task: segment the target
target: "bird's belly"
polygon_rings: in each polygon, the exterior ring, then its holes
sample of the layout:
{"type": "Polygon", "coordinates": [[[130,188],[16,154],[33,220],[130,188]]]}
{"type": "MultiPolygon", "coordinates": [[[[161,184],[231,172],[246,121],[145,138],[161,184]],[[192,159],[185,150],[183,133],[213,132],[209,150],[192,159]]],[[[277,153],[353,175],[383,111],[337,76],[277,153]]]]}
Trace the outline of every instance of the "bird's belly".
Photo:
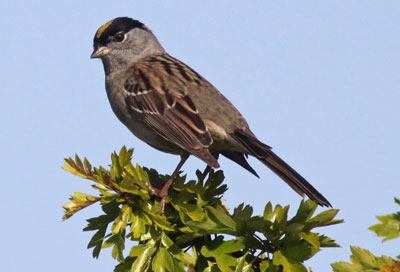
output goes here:
{"type": "Polygon", "coordinates": [[[123,122],[130,131],[138,138],[153,147],[161,151],[168,153],[182,155],[187,152],[182,149],[164,138],[155,132],[151,130],[149,130],[148,126],[143,124],[142,122],[138,122],[134,120],[129,120],[127,123],[123,122]]]}

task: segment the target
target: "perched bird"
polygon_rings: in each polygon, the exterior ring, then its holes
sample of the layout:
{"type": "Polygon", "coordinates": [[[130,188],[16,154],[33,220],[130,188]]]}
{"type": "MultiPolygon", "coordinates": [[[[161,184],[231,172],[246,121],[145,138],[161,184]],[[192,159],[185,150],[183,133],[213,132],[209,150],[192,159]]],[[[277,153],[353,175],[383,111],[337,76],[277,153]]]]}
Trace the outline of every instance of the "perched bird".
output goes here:
{"type": "Polygon", "coordinates": [[[189,155],[193,155],[204,161],[209,167],[218,168],[219,164],[216,157],[220,154],[235,162],[258,177],[257,173],[246,160],[249,154],[259,160],[287,183],[295,191],[302,196],[306,195],[322,206],[331,206],[328,200],[298,173],[273,152],[271,147],[258,140],[239,111],[209,82],[190,67],[167,53],[149,28],[139,21],[126,17],[119,17],[108,22],[99,28],[94,37],[94,50],[90,58],[101,58],[105,72],[106,90],[112,109],[121,122],[137,137],[156,149],[181,156],[181,160],[173,173],[161,190],[153,189],[161,198],[162,212],[164,209],[165,201],[170,185],[189,155]]]}

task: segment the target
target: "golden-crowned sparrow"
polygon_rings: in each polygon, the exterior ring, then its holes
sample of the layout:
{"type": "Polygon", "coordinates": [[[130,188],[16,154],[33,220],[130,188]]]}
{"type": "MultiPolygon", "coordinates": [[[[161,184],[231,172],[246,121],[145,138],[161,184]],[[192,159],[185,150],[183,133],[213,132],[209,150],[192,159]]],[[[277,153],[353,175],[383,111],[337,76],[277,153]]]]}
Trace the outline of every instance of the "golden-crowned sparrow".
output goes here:
{"type": "Polygon", "coordinates": [[[156,192],[162,197],[162,210],[163,210],[169,186],[189,155],[193,155],[204,161],[210,167],[219,168],[217,158],[221,154],[237,163],[258,177],[257,173],[248,163],[246,159],[248,155],[254,156],[280,177],[301,196],[306,195],[322,206],[331,206],[328,200],[299,174],[272,151],[270,146],[263,143],[252,133],[246,121],[237,109],[208,81],[187,65],[171,56],[164,50],[155,36],[142,22],[126,17],[120,17],[106,23],[97,30],[94,39],[94,50],[90,58],[101,58],[104,66],[106,81],[106,90],[112,109],[121,122],[136,136],[156,149],[181,156],[181,160],[174,172],[161,190],[156,192]]]}

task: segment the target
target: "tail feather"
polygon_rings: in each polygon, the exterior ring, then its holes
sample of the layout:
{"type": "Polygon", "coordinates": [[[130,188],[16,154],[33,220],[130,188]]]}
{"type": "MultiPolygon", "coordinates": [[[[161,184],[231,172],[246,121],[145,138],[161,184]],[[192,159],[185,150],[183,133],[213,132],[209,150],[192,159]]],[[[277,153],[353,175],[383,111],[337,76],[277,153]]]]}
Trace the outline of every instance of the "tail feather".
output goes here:
{"type": "Polygon", "coordinates": [[[327,199],[317,190],[304,178],[284,161],[274,153],[271,150],[269,156],[259,159],[264,164],[287,183],[295,192],[302,196],[307,195],[311,199],[318,203],[319,205],[324,206],[331,207],[331,205],[327,199]]]}
{"type": "Polygon", "coordinates": [[[278,156],[271,150],[272,148],[264,144],[257,139],[251,132],[247,132],[235,130],[234,136],[249,152],[249,154],[254,156],[257,158],[265,165],[269,168],[282,179],[297,193],[302,196],[306,195],[320,205],[323,206],[331,207],[331,205],[327,199],[317,190],[304,178],[296,171],[278,156]]]}
{"type": "Polygon", "coordinates": [[[224,156],[233,161],[237,163],[245,169],[247,170],[254,175],[259,178],[258,174],[257,173],[250,165],[247,161],[246,158],[248,156],[243,153],[232,151],[221,151],[220,153],[224,156]]]}

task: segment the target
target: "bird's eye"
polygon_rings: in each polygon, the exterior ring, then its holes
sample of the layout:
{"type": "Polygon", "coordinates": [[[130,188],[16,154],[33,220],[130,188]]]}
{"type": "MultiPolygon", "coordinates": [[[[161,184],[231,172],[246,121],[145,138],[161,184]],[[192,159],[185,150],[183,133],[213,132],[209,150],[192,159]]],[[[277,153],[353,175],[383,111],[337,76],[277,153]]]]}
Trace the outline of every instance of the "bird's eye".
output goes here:
{"type": "Polygon", "coordinates": [[[118,33],[114,36],[114,40],[117,42],[122,42],[125,38],[125,34],[123,33],[118,33]]]}

